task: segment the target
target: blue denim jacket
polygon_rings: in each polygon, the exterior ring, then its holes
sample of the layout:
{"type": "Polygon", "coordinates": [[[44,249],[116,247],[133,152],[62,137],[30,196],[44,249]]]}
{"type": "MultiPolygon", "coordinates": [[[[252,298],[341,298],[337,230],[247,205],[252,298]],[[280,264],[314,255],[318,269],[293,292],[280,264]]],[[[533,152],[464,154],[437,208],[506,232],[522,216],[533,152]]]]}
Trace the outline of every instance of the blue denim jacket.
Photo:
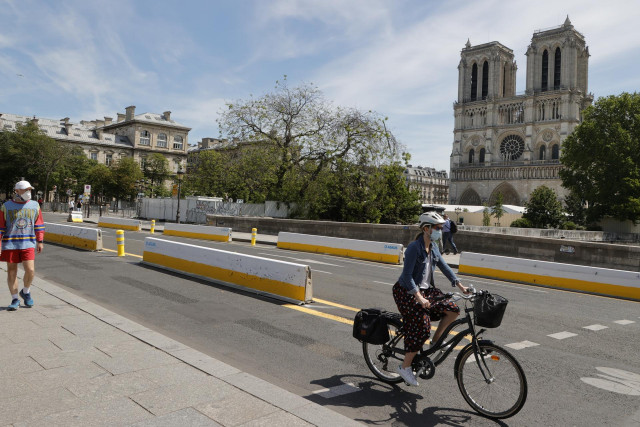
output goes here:
{"type": "MultiPolygon", "coordinates": [[[[403,271],[398,280],[399,284],[405,288],[409,293],[414,294],[418,292],[419,286],[423,279],[425,268],[427,261],[427,256],[424,239],[421,237],[410,243],[405,251],[403,271]]],[[[433,286],[435,286],[433,275],[436,264],[441,271],[451,282],[454,288],[458,279],[455,274],[442,257],[436,245],[432,242],[430,245],[431,249],[429,255],[431,258],[431,271],[427,272],[429,275],[429,283],[433,286]]]]}

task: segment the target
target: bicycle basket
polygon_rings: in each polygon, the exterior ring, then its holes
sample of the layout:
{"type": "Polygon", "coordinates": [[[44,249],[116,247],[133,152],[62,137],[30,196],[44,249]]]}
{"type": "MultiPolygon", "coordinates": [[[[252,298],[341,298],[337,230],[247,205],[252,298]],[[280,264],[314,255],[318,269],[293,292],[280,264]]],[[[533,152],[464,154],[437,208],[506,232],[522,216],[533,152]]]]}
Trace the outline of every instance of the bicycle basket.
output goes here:
{"type": "Polygon", "coordinates": [[[495,328],[500,326],[504,314],[508,303],[507,299],[496,294],[492,294],[486,291],[480,296],[475,298],[474,311],[475,324],[478,326],[488,328],[495,328]]]}
{"type": "Polygon", "coordinates": [[[386,343],[390,338],[387,323],[386,312],[383,310],[372,308],[367,309],[363,309],[357,313],[354,319],[353,332],[353,337],[361,341],[377,345],[386,343]]]}

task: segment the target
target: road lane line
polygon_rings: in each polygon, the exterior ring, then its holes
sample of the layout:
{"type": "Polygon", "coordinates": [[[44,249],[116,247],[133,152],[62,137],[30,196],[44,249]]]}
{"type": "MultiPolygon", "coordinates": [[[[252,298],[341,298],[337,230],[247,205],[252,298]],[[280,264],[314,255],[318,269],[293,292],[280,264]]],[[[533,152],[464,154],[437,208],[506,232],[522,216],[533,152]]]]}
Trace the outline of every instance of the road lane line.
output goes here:
{"type": "Polygon", "coordinates": [[[635,323],[635,321],[627,320],[618,320],[613,322],[614,323],[622,325],[626,325],[635,323]]]}
{"type": "Polygon", "coordinates": [[[530,347],[538,346],[539,344],[534,342],[526,341],[522,341],[522,342],[507,344],[505,346],[515,350],[518,350],[530,347]]]}
{"type": "Polygon", "coordinates": [[[394,286],[395,285],[388,282],[372,281],[372,282],[380,284],[382,284],[390,286],[394,286]]]}
{"type": "Polygon", "coordinates": [[[340,308],[343,308],[352,311],[357,312],[361,310],[358,308],[352,307],[337,303],[317,298],[313,298],[313,300],[321,303],[324,304],[340,308]]]}
{"type": "MultiPolygon", "coordinates": [[[[139,255],[128,253],[125,252],[125,255],[130,256],[136,257],[138,258],[142,258],[144,257],[139,255]]],[[[113,252],[113,253],[117,253],[117,251],[116,250],[106,249],[108,248],[103,248],[104,251],[113,252]]]]}
{"type": "Polygon", "coordinates": [[[295,310],[300,311],[301,312],[325,318],[349,325],[353,325],[353,320],[342,317],[324,313],[304,307],[292,304],[286,304],[282,306],[295,310]]]}
{"type": "Polygon", "coordinates": [[[595,325],[591,325],[583,327],[585,329],[596,331],[604,329],[607,329],[608,327],[603,325],[597,324],[593,324],[595,325]]]}
{"type": "Polygon", "coordinates": [[[560,340],[572,337],[577,336],[577,334],[566,331],[561,332],[547,335],[549,337],[560,340]]]}
{"type": "Polygon", "coordinates": [[[322,273],[331,275],[334,273],[319,270],[315,269],[310,270],[313,272],[315,272],[322,273]]]}

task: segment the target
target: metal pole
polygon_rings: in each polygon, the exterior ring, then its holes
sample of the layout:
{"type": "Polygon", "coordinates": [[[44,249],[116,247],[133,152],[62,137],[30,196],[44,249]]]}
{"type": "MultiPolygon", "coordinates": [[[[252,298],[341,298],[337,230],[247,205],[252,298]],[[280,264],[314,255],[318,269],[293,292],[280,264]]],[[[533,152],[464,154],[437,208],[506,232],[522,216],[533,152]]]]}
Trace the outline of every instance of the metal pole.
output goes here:
{"type": "Polygon", "coordinates": [[[255,246],[256,242],[257,232],[257,228],[252,228],[252,232],[251,243],[252,246],[255,246]]]}
{"type": "Polygon", "coordinates": [[[151,224],[150,233],[153,234],[154,234],[155,230],[155,220],[151,220],[151,224]]]}
{"type": "Polygon", "coordinates": [[[181,184],[181,179],[178,179],[178,193],[177,195],[178,199],[177,210],[176,219],[176,223],[180,224],[180,202],[181,184]]]}
{"type": "Polygon", "coordinates": [[[120,256],[125,256],[124,237],[124,230],[117,230],[116,232],[117,236],[116,241],[117,239],[117,255],[120,256]]]}

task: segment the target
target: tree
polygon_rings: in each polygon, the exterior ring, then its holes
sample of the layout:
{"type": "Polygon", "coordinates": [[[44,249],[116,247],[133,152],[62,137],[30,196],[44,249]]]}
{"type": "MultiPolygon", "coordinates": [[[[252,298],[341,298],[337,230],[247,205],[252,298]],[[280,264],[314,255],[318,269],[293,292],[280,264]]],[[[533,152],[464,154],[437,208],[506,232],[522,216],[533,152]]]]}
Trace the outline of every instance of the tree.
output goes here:
{"type": "Polygon", "coordinates": [[[640,222],[640,93],[623,93],[618,96],[611,96],[600,98],[583,112],[583,121],[564,142],[561,160],[564,167],[560,172],[563,186],[589,204],[586,211],[587,221],[596,222],[606,215],[614,217],[620,221],[629,220],[635,223],[640,222]]]}
{"type": "Polygon", "coordinates": [[[119,200],[135,198],[136,194],[136,181],[140,180],[143,176],[142,172],[137,162],[131,157],[124,157],[119,160],[111,169],[112,176],[113,178],[110,192],[119,200]]]}
{"type": "Polygon", "coordinates": [[[564,219],[562,204],[558,199],[554,190],[544,185],[536,188],[531,194],[525,205],[526,210],[523,217],[530,221],[534,228],[559,228],[564,219]]]}
{"type": "Polygon", "coordinates": [[[505,212],[503,206],[503,197],[502,193],[499,192],[497,195],[496,200],[494,204],[491,208],[491,212],[498,222],[497,224],[499,227],[500,223],[500,219],[504,214],[505,212]]]}
{"type": "Polygon", "coordinates": [[[491,217],[488,205],[486,204],[484,205],[483,214],[483,218],[482,220],[483,226],[490,226],[491,221],[491,217]]]}
{"type": "Polygon", "coordinates": [[[577,225],[582,226],[586,226],[586,207],[585,207],[582,199],[574,193],[572,192],[564,199],[565,205],[565,210],[567,214],[567,219],[577,225]]]}
{"type": "Polygon", "coordinates": [[[150,188],[151,192],[157,196],[161,196],[166,192],[165,181],[171,178],[172,174],[169,168],[169,163],[165,156],[160,153],[153,153],[146,158],[142,165],[143,177],[149,180],[150,188]]]}

